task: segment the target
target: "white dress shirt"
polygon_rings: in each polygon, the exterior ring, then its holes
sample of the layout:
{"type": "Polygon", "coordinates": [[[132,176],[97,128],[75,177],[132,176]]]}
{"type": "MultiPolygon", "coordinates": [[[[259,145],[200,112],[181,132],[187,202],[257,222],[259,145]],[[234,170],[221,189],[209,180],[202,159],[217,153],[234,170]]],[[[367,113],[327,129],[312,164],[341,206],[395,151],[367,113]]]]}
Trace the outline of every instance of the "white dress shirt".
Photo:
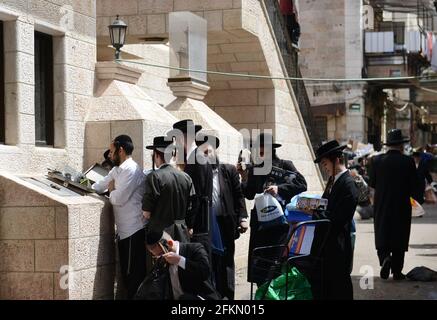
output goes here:
{"type": "Polygon", "coordinates": [[[214,169],[213,172],[213,184],[212,201],[213,207],[214,207],[216,211],[216,215],[220,215],[221,214],[220,205],[220,192],[219,171],[218,169],[214,169]]]}
{"type": "MultiPolygon", "coordinates": [[[[197,147],[196,143],[194,141],[193,143],[187,151],[187,160],[190,159],[192,153],[196,151],[197,147]]],[[[197,156],[197,155],[198,154],[193,155],[195,156],[195,160],[197,156]]]]}
{"type": "MultiPolygon", "coordinates": [[[[174,298],[175,300],[179,300],[180,296],[184,294],[184,293],[179,280],[178,269],[180,267],[185,270],[186,264],[186,258],[181,256],[181,258],[178,264],[179,265],[170,265],[169,270],[170,277],[173,293],[174,298]]],[[[178,241],[174,241],[174,245],[176,250],[176,254],[179,255],[179,243],[178,241]]]]}
{"type": "Polygon", "coordinates": [[[334,185],[335,183],[344,173],[348,172],[348,169],[346,169],[342,171],[335,176],[334,181],[334,185]]]}
{"type": "Polygon", "coordinates": [[[93,184],[92,188],[99,193],[105,192],[108,188],[111,181],[115,181],[115,190],[110,193],[109,199],[113,207],[118,236],[121,240],[129,237],[143,228],[146,222],[142,210],[142,199],[145,191],[144,174],[142,170],[132,158],[128,158],[118,167],[113,168],[104,179],[97,183],[93,184]]]}

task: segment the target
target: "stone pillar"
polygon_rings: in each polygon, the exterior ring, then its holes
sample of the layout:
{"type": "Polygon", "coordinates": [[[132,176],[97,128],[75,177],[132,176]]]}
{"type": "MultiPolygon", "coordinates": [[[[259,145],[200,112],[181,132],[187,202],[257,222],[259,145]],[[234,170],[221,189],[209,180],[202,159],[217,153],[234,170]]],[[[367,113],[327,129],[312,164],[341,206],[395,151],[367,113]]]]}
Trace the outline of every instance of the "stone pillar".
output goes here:
{"type": "Polygon", "coordinates": [[[8,21],[4,23],[5,72],[5,111],[6,115],[5,119],[6,127],[6,144],[11,145],[35,145],[35,126],[34,93],[35,88],[34,75],[34,30],[33,23],[25,18],[21,17],[14,21],[8,21]]]}

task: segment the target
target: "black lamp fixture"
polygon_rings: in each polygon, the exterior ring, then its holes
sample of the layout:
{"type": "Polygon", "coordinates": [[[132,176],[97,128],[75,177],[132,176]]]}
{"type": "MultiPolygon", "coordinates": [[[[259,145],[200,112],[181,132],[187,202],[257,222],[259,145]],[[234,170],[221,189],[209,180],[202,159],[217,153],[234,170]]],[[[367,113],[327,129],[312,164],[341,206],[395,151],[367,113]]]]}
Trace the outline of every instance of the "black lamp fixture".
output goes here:
{"type": "Polygon", "coordinates": [[[115,58],[116,60],[120,59],[120,49],[124,46],[126,35],[127,25],[123,21],[119,19],[119,15],[117,15],[115,20],[112,23],[112,24],[108,26],[112,46],[116,49],[115,58]]]}

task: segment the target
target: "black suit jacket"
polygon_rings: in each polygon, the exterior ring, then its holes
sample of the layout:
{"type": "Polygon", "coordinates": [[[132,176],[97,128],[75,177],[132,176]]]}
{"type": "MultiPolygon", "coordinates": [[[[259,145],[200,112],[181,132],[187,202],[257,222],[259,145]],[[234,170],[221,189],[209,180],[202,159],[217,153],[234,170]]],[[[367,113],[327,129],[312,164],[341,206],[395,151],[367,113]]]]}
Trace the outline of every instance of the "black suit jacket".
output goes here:
{"type": "Polygon", "coordinates": [[[248,217],[245,201],[240,182],[240,178],[239,174],[234,166],[229,164],[220,164],[218,168],[218,173],[220,189],[220,211],[221,215],[218,220],[220,224],[221,233],[227,247],[240,235],[237,229],[240,223],[240,219],[248,217]]]}
{"type": "Polygon", "coordinates": [[[209,210],[212,198],[213,180],[213,174],[211,165],[206,157],[196,148],[191,154],[185,167],[184,170],[191,178],[195,189],[196,194],[192,199],[192,206],[187,215],[186,220],[188,228],[193,229],[194,234],[202,234],[209,233],[209,210]],[[201,162],[197,160],[201,158],[201,162]]]}
{"type": "Polygon", "coordinates": [[[179,255],[185,257],[186,261],[185,269],[178,267],[178,275],[181,286],[184,293],[195,297],[200,296],[205,299],[210,300],[216,300],[220,299],[218,294],[210,282],[210,268],[208,255],[201,243],[179,243],[179,255]]]}
{"type": "MultiPolygon", "coordinates": [[[[252,270],[253,261],[252,260],[252,253],[255,247],[283,244],[289,228],[287,224],[277,226],[263,230],[259,230],[259,224],[255,205],[251,211],[250,226],[249,254],[248,257],[248,281],[251,282],[263,283],[267,278],[267,274],[263,271],[256,271],[252,270]]],[[[276,157],[272,159],[272,165],[295,173],[296,177],[293,181],[286,183],[282,183],[278,185],[278,192],[287,205],[295,194],[296,195],[307,190],[307,184],[305,178],[297,170],[291,161],[280,159],[276,157]]],[[[256,194],[264,192],[264,185],[270,176],[255,175],[252,167],[249,171],[247,181],[241,184],[244,195],[248,200],[253,200],[256,194]]]]}
{"type": "MultiPolygon", "coordinates": [[[[160,231],[174,224],[176,220],[184,220],[190,206],[190,202],[191,192],[193,187],[191,178],[186,174],[174,168],[168,164],[164,164],[161,168],[150,173],[146,179],[146,190],[143,199],[143,203],[142,207],[143,211],[148,211],[152,213],[147,227],[148,231],[160,231]]],[[[173,237],[176,235],[172,234],[173,239],[182,240],[173,237]]]]}
{"type": "Polygon", "coordinates": [[[350,270],[350,264],[352,260],[351,232],[352,222],[358,201],[359,193],[358,189],[354,180],[350,175],[349,172],[344,172],[334,184],[330,193],[325,192],[322,197],[328,199],[328,217],[331,222],[330,233],[327,242],[326,251],[329,257],[329,259],[336,260],[339,266],[338,268],[344,268],[344,270],[350,270]]]}
{"type": "MultiPolygon", "coordinates": [[[[298,194],[307,190],[307,184],[305,178],[297,170],[294,165],[292,161],[279,159],[280,158],[272,158],[272,165],[295,173],[296,177],[292,182],[286,183],[282,183],[278,185],[278,193],[285,201],[288,204],[292,197],[298,194]]],[[[249,170],[248,178],[247,182],[242,183],[242,189],[246,198],[250,200],[253,200],[256,194],[264,192],[264,183],[268,180],[268,176],[258,175],[254,175],[254,170],[253,168],[249,170]]]]}
{"type": "Polygon", "coordinates": [[[331,221],[331,225],[325,249],[323,253],[325,269],[326,299],[353,299],[353,290],[350,276],[353,253],[352,247],[351,234],[352,221],[358,201],[359,192],[354,180],[347,171],[340,176],[334,184],[330,193],[325,192],[323,198],[328,198],[328,217],[331,221]]]}
{"type": "Polygon", "coordinates": [[[431,184],[433,181],[432,177],[429,171],[429,166],[427,161],[423,159],[422,160],[421,159],[417,168],[417,175],[415,184],[414,189],[414,194],[413,198],[421,204],[425,203],[424,202],[424,198],[426,183],[431,184]]]}

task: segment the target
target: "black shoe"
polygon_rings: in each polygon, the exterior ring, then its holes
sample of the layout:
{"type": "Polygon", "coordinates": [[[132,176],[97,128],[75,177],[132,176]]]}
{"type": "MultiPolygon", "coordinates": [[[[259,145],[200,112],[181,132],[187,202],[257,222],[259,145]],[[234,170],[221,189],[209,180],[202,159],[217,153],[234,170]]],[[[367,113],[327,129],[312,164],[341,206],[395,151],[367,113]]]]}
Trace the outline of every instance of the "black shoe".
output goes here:
{"type": "Polygon", "coordinates": [[[380,271],[380,277],[385,280],[389,278],[391,266],[391,257],[386,257],[384,261],[382,267],[380,271]]]}
{"type": "Polygon", "coordinates": [[[393,280],[398,281],[405,280],[406,278],[406,276],[402,273],[397,273],[393,274],[393,280]]]}

